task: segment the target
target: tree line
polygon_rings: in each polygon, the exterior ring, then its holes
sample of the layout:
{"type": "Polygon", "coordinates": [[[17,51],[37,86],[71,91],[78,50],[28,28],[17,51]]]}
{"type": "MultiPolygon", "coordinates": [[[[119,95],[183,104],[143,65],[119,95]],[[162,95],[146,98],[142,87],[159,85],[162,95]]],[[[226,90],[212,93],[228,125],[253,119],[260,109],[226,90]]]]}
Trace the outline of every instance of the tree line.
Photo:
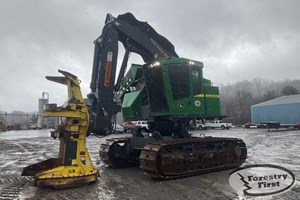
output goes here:
{"type": "Polygon", "coordinates": [[[18,124],[20,126],[28,126],[31,124],[37,124],[39,115],[34,113],[26,113],[22,111],[14,111],[10,113],[4,112],[5,111],[0,111],[0,122],[4,123],[8,126],[13,126],[18,124]]]}
{"type": "Polygon", "coordinates": [[[233,123],[238,124],[244,124],[251,121],[251,106],[256,104],[280,97],[281,96],[299,94],[300,88],[300,80],[291,80],[287,79],[282,81],[277,82],[260,78],[256,78],[255,80],[249,81],[246,80],[237,82],[238,83],[223,85],[219,86],[220,90],[221,113],[229,117],[233,123]]]}

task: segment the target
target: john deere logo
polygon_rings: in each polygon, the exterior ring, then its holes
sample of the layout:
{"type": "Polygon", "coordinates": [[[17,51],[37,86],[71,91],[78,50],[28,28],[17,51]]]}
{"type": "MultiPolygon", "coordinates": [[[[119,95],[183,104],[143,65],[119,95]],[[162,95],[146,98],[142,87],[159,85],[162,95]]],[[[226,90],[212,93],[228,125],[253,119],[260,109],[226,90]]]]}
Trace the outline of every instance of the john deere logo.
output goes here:
{"type": "Polygon", "coordinates": [[[264,164],[266,165],[253,165],[238,169],[232,172],[230,176],[229,181],[230,185],[239,193],[249,196],[266,196],[273,195],[285,192],[292,188],[295,182],[295,175],[289,170],[285,168],[280,166],[272,165],[264,164]]]}
{"type": "Polygon", "coordinates": [[[179,107],[180,109],[184,109],[184,104],[183,103],[179,103],[179,107]]]}

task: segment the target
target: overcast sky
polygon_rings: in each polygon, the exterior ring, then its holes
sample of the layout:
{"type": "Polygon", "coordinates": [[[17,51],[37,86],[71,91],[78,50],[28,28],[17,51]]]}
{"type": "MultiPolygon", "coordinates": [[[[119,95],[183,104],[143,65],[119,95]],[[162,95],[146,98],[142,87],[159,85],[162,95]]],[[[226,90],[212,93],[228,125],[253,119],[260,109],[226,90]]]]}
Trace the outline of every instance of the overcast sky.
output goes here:
{"type": "MultiPolygon", "coordinates": [[[[128,12],[132,12],[139,21],[146,21],[158,32],[171,41],[180,57],[190,58],[204,62],[204,76],[212,80],[215,85],[220,85],[245,80],[251,80],[258,77],[277,81],[287,79],[300,79],[299,65],[300,61],[300,0],[253,0],[249,1],[233,0],[193,0],[189,1],[175,0],[151,1],[129,0],[112,1],[104,0],[44,0],[0,0],[0,111],[9,111],[18,110],[29,112],[38,110],[38,101],[44,91],[50,93],[50,102],[61,104],[66,100],[66,86],[45,80],[45,75],[59,75],[57,69],[66,70],[78,76],[82,82],[81,86],[84,97],[89,91],[89,87],[92,67],[93,51],[93,42],[101,33],[106,15],[110,13],[114,16],[128,12]]],[[[142,64],[142,60],[139,56],[132,54],[130,61],[142,64]]]]}

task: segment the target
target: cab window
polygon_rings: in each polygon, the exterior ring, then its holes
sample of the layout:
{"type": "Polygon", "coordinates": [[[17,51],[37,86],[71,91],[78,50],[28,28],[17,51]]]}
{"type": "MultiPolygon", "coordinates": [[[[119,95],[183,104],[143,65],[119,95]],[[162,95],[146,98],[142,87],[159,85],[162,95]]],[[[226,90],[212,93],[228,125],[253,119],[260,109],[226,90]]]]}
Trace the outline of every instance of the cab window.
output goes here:
{"type": "Polygon", "coordinates": [[[201,89],[202,85],[201,87],[201,70],[198,68],[194,68],[196,67],[192,68],[192,83],[193,85],[194,95],[199,94],[201,94],[202,90],[201,89]]]}
{"type": "Polygon", "coordinates": [[[172,93],[173,98],[174,100],[184,98],[190,96],[189,87],[189,70],[188,66],[184,65],[172,65],[168,67],[168,74],[170,82],[170,86],[172,93]]]}

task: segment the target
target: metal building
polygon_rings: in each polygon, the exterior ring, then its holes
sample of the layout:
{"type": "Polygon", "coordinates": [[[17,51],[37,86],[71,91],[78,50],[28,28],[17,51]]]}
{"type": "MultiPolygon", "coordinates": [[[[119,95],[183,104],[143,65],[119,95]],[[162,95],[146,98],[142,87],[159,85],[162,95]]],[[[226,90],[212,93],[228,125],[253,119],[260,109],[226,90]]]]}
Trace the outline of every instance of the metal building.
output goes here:
{"type": "Polygon", "coordinates": [[[49,94],[47,92],[43,92],[42,94],[42,98],[40,99],[39,100],[39,107],[38,116],[39,114],[38,121],[38,128],[55,128],[59,122],[59,118],[57,117],[43,117],[42,114],[44,110],[46,104],[49,104],[49,94]]]}
{"type": "Polygon", "coordinates": [[[251,106],[251,114],[252,122],[255,123],[263,121],[277,121],[284,124],[294,124],[300,122],[300,94],[296,95],[283,96],[269,101],[264,102],[251,106]]]}

